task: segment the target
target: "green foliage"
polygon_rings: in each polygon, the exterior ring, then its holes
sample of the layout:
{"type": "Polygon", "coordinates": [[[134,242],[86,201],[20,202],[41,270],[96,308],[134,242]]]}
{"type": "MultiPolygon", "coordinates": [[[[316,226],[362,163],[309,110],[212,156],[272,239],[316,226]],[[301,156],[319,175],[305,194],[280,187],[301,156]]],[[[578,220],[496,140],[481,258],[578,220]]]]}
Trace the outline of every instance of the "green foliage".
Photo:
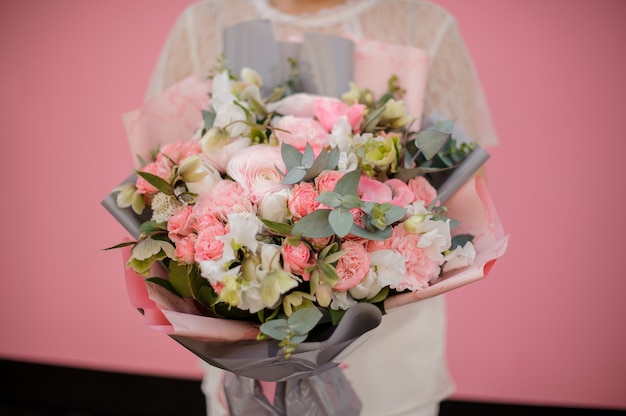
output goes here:
{"type": "Polygon", "coordinates": [[[309,333],[318,323],[322,319],[323,315],[318,309],[309,307],[296,310],[288,319],[276,319],[265,322],[261,325],[260,330],[262,333],[274,339],[281,341],[279,345],[282,347],[287,360],[295,350],[298,343],[305,341],[309,333]]]}
{"type": "Polygon", "coordinates": [[[284,175],[282,183],[287,185],[296,184],[303,181],[308,181],[312,180],[325,170],[331,170],[335,169],[339,160],[339,151],[336,147],[330,150],[322,149],[316,159],[312,148],[308,142],[303,153],[302,153],[294,147],[286,143],[282,143],[281,148],[281,155],[285,164],[287,171],[284,175]]]}

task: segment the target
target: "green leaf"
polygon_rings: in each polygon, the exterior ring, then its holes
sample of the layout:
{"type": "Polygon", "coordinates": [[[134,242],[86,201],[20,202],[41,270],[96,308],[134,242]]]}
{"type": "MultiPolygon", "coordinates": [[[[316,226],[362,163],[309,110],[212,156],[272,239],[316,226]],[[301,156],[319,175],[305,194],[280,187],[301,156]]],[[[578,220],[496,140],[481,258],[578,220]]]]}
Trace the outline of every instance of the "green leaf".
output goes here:
{"type": "Polygon", "coordinates": [[[418,133],[415,139],[415,143],[421,152],[427,160],[432,159],[447,143],[451,137],[452,131],[454,124],[451,120],[444,121],[438,122],[429,128],[418,133]]]}
{"type": "Polygon", "coordinates": [[[454,236],[451,241],[451,245],[450,250],[454,250],[457,247],[463,247],[467,242],[471,242],[474,240],[474,236],[470,234],[460,234],[455,236],[454,236]]]}
{"type": "Polygon", "coordinates": [[[293,146],[283,142],[281,148],[281,155],[286,167],[288,171],[298,166],[302,166],[302,159],[303,155],[293,146]]]}
{"type": "Polygon", "coordinates": [[[276,233],[282,235],[288,235],[292,234],[292,226],[289,224],[277,222],[266,219],[259,217],[261,221],[267,228],[276,233]]]}
{"type": "Polygon", "coordinates": [[[103,249],[104,250],[109,250],[121,248],[132,245],[136,244],[136,242],[134,241],[129,241],[127,242],[119,243],[119,244],[103,249]]]}
{"type": "Polygon", "coordinates": [[[296,166],[289,170],[288,172],[282,180],[281,183],[286,185],[299,183],[304,179],[307,173],[306,169],[301,166],[296,166]]]}
{"type": "Polygon", "coordinates": [[[342,200],[339,194],[335,192],[328,191],[320,194],[316,199],[319,202],[327,206],[331,207],[336,208],[342,205],[342,200]]]}
{"type": "Polygon", "coordinates": [[[320,278],[324,281],[325,284],[332,288],[336,282],[340,280],[340,278],[335,268],[330,264],[323,262],[318,262],[317,266],[319,271],[320,278]]]}
{"type": "Polygon", "coordinates": [[[340,158],[340,152],[338,147],[335,147],[331,149],[331,150],[328,154],[328,163],[326,169],[328,170],[332,170],[336,169],[337,166],[340,158]]]}
{"type": "Polygon", "coordinates": [[[380,292],[373,297],[367,300],[370,303],[376,303],[381,302],[387,298],[389,294],[389,287],[387,286],[382,288],[380,292]]]}
{"type": "Polygon", "coordinates": [[[390,225],[402,219],[406,214],[406,210],[402,207],[392,204],[384,204],[385,206],[386,215],[385,216],[387,224],[390,225]]]}
{"type": "Polygon", "coordinates": [[[169,281],[178,293],[183,297],[190,297],[195,299],[200,298],[200,290],[202,286],[207,286],[208,282],[201,276],[198,269],[190,265],[178,265],[176,262],[172,261],[169,266],[169,281]]]}
{"type": "Polygon", "coordinates": [[[360,208],[362,207],[364,203],[363,202],[358,196],[354,195],[344,195],[342,199],[342,201],[341,206],[346,209],[360,208]]]}
{"type": "Polygon", "coordinates": [[[334,234],[334,232],[328,221],[328,217],[331,211],[328,209],[318,209],[309,214],[297,221],[292,229],[292,233],[297,235],[300,234],[306,237],[313,238],[321,238],[330,236],[334,234]]]}
{"type": "Polygon", "coordinates": [[[371,231],[365,229],[353,223],[350,233],[358,237],[376,241],[382,241],[392,236],[392,231],[391,227],[387,227],[383,230],[371,231]]]}
{"type": "Polygon", "coordinates": [[[356,195],[361,174],[359,169],[346,173],[337,183],[334,189],[334,191],[342,195],[356,195]]]}
{"type": "Polygon", "coordinates": [[[147,172],[141,171],[136,171],[137,175],[144,179],[150,184],[156,188],[161,192],[167,195],[173,195],[174,193],[173,189],[169,182],[158,176],[147,172]]]}
{"type": "Polygon", "coordinates": [[[302,166],[307,169],[311,168],[314,162],[315,158],[314,152],[310,144],[307,142],[302,158],[302,166]]]}
{"type": "Polygon", "coordinates": [[[216,114],[217,113],[204,110],[202,110],[202,114],[204,122],[205,128],[207,130],[213,127],[216,116],[216,114]]]}
{"type": "Polygon", "coordinates": [[[329,163],[329,153],[324,149],[322,149],[308,170],[308,172],[304,179],[309,180],[314,178],[320,174],[324,169],[326,169],[329,163]]]}
{"type": "Polygon", "coordinates": [[[260,327],[260,331],[265,334],[277,340],[282,340],[290,335],[290,328],[286,319],[276,319],[263,323],[260,327]]]}
{"type": "Polygon", "coordinates": [[[336,252],[323,257],[324,258],[320,258],[321,261],[328,264],[332,264],[339,260],[342,256],[348,253],[348,251],[346,250],[341,250],[336,252]]]}
{"type": "MultiPolygon", "coordinates": [[[[288,318],[287,322],[292,331],[297,335],[304,335],[311,331],[319,322],[322,319],[323,315],[317,308],[310,307],[308,308],[303,308],[296,311],[288,318]]],[[[292,338],[292,343],[296,342],[292,338]]]]}
{"type": "Polygon", "coordinates": [[[346,210],[340,209],[335,209],[330,212],[328,217],[328,221],[333,230],[338,237],[343,237],[348,234],[353,224],[354,218],[350,212],[346,210]]]}

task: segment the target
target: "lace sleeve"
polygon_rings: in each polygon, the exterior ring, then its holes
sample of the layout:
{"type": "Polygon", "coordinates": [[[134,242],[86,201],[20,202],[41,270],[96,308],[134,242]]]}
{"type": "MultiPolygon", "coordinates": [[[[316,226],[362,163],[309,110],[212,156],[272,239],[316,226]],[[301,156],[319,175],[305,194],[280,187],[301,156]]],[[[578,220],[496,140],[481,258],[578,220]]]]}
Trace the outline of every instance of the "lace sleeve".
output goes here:
{"type": "Polygon", "coordinates": [[[463,130],[484,147],[495,145],[498,141],[484,94],[483,90],[466,46],[455,21],[452,17],[448,16],[447,21],[441,27],[440,33],[431,47],[431,63],[426,95],[425,110],[426,114],[436,109],[455,120],[463,130]]]}
{"type": "Polygon", "coordinates": [[[146,94],[147,99],[166,88],[183,79],[196,73],[194,66],[192,43],[189,33],[190,13],[191,9],[188,8],[178,17],[167,38],[151,77],[146,94]]]}

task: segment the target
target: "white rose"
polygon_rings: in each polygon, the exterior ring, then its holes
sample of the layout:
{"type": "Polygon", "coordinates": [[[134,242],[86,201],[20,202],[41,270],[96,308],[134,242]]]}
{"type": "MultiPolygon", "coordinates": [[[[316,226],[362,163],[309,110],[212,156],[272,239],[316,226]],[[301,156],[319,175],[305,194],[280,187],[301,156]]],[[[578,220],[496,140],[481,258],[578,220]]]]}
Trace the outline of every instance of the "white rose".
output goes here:
{"type": "Polygon", "coordinates": [[[277,192],[266,193],[259,204],[259,215],[263,218],[271,221],[283,223],[287,222],[287,218],[289,213],[287,206],[287,201],[291,193],[289,189],[285,188],[277,192]]]}

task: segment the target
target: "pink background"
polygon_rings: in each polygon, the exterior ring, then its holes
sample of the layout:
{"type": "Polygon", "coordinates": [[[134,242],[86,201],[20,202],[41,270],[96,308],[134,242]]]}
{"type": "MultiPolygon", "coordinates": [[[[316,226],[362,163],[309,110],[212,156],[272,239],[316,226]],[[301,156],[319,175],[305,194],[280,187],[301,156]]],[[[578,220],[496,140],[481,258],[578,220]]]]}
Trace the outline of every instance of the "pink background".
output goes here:
{"type": "MultiPolygon", "coordinates": [[[[508,253],[497,263],[488,279],[449,294],[449,361],[458,386],[455,398],[557,405],[626,408],[625,273],[621,266],[626,217],[624,158],[626,151],[623,126],[626,88],[624,51],[626,3],[620,1],[551,1],[443,0],[439,2],[456,16],[481,77],[501,140],[488,164],[492,194],[511,239],[508,253]]],[[[0,3],[1,149],[3,263],[0,309],[0,358],[118,371],[193,378],[200,378],[196,359],[174,341],[145,327],[139,314],[128,305],[119,253],[100,250],[118,242],[126,234],[99,202],[133,167],[119,117],[141,103],[149,76],[167,32],[189,0],[147,0],[95,2],[30,0],[0,3]]]]}

